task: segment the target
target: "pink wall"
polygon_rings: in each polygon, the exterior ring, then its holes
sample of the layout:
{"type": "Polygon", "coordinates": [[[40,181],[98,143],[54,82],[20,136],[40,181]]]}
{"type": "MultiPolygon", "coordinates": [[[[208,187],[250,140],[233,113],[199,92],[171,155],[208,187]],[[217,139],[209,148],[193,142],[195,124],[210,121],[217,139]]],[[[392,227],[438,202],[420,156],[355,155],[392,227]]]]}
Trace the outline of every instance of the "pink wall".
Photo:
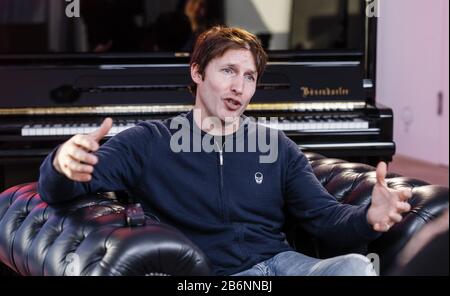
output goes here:
{"type": "Polygon", "coordinates": [[[397,145],[397,153],[438,164],[448,165],[448,26],[448,0],[380,0],[380,14],[378,20],[377,76],[377,101],[392,108],[394,112],[394,140],[397,145]],[[437,116],[438,104],[438,95],[440,91],[444,94],[445,110],[441,116],[437,116]]]}

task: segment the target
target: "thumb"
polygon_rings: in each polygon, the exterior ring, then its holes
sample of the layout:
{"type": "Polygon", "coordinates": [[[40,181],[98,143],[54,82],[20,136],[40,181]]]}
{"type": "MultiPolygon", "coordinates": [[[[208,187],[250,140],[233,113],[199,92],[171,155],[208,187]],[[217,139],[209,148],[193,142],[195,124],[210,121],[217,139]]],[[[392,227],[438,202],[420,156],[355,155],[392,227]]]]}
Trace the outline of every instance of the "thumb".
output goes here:
{"type": "Polygon", "coordinates": [[[376,175],[377,183],[381,185],[385,185],[386,184],[385,179],[387,172],[387,166],[385,162],[379,162],[376,169],[376,175]]]}
{"type": "Polygon", "coordinates": [[[113,123],[112,119],[108,117],[109,118],[104,119],[104,120],[99,128],[90,134],[94,139],[94,140],[99,141],[105,136],[107,135],[109,131],[112,127],[112,123],[113,123]]]}

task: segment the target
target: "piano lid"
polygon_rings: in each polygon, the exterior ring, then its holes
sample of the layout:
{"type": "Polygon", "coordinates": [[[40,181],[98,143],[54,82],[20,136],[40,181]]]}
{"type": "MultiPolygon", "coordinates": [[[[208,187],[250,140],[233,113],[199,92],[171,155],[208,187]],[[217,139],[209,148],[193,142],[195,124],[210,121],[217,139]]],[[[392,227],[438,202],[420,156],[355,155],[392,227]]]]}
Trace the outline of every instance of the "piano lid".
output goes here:
{"type": "MultiPolygon", "coordinates": [[[[1,91],[4,99],[0,101],[0,108],[66,107],[149,105],[182,105],[193,104],[195,98],[188,90],[191,80],[188,64],[122,64],[90,66],[44,66],[31,67],[11,66],[0,68],[0,77],[3,85],[1,91]]],[[[329,55],[325,60],[311,59],[307,56],[295,56],[288,60],[273,60],[269,63],[252,100],[253,103],[280,103],[327,102],[366,101],[363,85],[363,67],[360,55],[335,56],[332,60],[329,55]]]]}
{"type": "MultiPolygon", "coordinates": [[[[98,104],[141,104],[145,102],[166,104],[187,103],[192,101],[192,96],[185,90],[190,81],[186,73],[188,54],[195,32],[190,28],[185,28],[186,20],[192,12],[192,1],[160,0],[156,1],[80,0],[79,18],[65,15],[67,3],[47,0],[39,1],[30,6],[28,1],[16,0],[3,7],[0,19],[0,44],[0,79],[2,83],[0,107],[59,106],[86,106],[98,104]],[[98,13],[102,13],[102,22],[98,22],[98,13]],[[108,101],[104,100],[106,93],[108,101]]],[[[202,0],[205,12],[200,27],[205,28],[214,24],[221,24],[243,27],[257,34],[268,51],[273,64],[269,68],[254,100],[264,100],[275,93],[280,100],[317,99],[367,99],[373,104],[375,84],[375,44],[376,18],[366,16],[366,10],[373,3],[362,0],[281,0],[276,4],[260,1],[202,0]],[[294,63],[301,78],[290,79],[291,74],[282,74],[287,69],[294,69],[294,63]],[[340,66],[333,68],[331,62],[340,66]],[[288,90],[295,89],[295,93],[288,90]]]]}

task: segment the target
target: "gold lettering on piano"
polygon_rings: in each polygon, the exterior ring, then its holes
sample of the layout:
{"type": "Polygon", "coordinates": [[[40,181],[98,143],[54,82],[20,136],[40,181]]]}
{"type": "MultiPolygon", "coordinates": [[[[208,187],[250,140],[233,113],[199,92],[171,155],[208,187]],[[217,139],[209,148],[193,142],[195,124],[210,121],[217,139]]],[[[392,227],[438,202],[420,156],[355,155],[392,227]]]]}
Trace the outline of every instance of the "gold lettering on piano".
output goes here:
{"type": "Polygon", "coordinates": [[[349,95],[350,91],[348,88],[341,87],[337,88],[319,88],[321,89],[306,87],[301,87],[301,90],[304,98],[310,97],[313,96],[345,96],[349,95]]]}

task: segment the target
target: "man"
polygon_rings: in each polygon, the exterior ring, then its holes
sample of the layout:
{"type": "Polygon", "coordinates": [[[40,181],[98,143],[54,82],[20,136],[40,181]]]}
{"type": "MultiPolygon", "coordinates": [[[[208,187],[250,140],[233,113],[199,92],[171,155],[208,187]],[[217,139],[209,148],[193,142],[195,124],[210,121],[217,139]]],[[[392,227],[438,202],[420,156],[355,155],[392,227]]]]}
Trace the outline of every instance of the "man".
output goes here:
{"type": "MultiPolygon", "coordinates": [[[[215,27],[199,36],[191,60],[191,77],[195,84],[191,89],[196,96],[194,111],[165,121],[144,122],[117,135],[99,148],[99,142],[111,129],[112,119],[106,118],[98,130],[88,135],[75,135],[46,158],[41,167],[39,189],[42,199],[50,203],[61,202],[89,192],[126,190],[143,204],[144,209],[159,217],[161,221],[177,227],[206,253],[212,263],[214,275],[372,275],[367,258],[355,254],[320,260],[297,253],[288,245],[281,230],[285,215],[284,208],[315,236],[341,247],[355,246],[377,237],[379,232],[386,231],[402,218],[401,214],[411,209],[407,201],[411,192],[390,190],[385,184],[386,164],[382,163],[377,167],[377,180],[370,205],[358,206],[342,205],[326,192],[314,175],[308,161],[295,144],[281,132],[276,132],[277,159],[262,163],[260,156],[265,152],[257,151],[231,152],[223,149],[225,143],[232,142],[239,146],[251,146],[257,129],[270,132],[268,128],[257,124],[241,116],[255,92],[257,81],[263,73],[267,57],[255,36],[241,29],[215,27]],[[202,139],[202,144],[214,144],[214,151],[189,152],[187,148],[175,151],[178,140],[172,139],[181,131],[187,132],[189,140],[202,139]]],[[[196,144],[189,142],[188,149],[196,144]]]]}

